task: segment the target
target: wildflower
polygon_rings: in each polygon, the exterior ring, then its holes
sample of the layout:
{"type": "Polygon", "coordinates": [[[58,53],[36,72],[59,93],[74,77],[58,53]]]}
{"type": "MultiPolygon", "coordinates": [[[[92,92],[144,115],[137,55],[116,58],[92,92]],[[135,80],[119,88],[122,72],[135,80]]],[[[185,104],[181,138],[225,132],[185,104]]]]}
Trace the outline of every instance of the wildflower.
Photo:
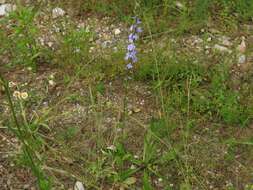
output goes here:
{"type": "Polygon", "coordinates": [[[49,77],[49,79],[54,79],[54,74],[51,74],[49,77]]]}
{"type": "Polygon", "coordinates": [[[18,98],[22,97],[21,96],[21,93],[18,91],[14,91],[13,93],[13,97],[18,98]]]}
{"type": "Polygon", "coordinates": [[[134,66],[130,63],[127,64],[127,69],[132,69],[133,67],[134,66]]]}
{"type": "Polygon", "coordinates": [[[137,54],[135,42],[137,41],[139,37],[138,34],[142,32],[142,30],[139,26],[141,23],[140,19],[134,16],[135,22],[132,26],[131,24],[130,30],[131,32],[128,37],[128,42],[129,42],[127,46],[127,52],[125,58],[126,61],[128,61],[130,62],[126,65],[127,69],[131,69],[133,68],[133,64],[137,62],[138,59],[137,58],[136,54],[137,54]]]}
{"type": "Polygon", "coordinates": [[[26,100],[28,97],[28,93],[26,92],[21,92],[20,95],[21,99],[26,100]]]}
{"type": "Polygon", "coordinates": [[[135,49],[136,48],[134,44],[132,43],[133,44],[129,44],[127,48],[129,52],[133,52],[135,49]]]}
{"type": "Polygon", "coordinates": [[[11,88],[16,86],[17,84],[14,82],[10,81],[9,84],[10,89],[11,88]]]}

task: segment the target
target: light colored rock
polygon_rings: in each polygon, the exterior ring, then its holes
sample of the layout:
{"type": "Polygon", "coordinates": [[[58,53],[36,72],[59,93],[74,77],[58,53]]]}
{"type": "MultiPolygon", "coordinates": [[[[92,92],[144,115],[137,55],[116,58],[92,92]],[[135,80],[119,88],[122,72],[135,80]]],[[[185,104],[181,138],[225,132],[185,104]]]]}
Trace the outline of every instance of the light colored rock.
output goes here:
{"type": "Polygon", "coordinates": [[[232,50],[231,50],[224,46],[218,45],[220,44],[215,44],[214,46],[214,50],[216,50],[220,52],[226,53],[230,53],[228,54],[232,53],[232,50]]]}
{"type": "Polygon", "coordinates": [[[230,42],[230,38],[226,36],[223,36],[219,38],[219,41],[223,44],[221,45],[228,46],[232,46],[233,45],[231,41],[230,42]]]}
{"type": "Polygon", "coordinates": [[[49,80],[48,82],[50,86],[55,86],[56,84],[53,80],[49,80]]]}
{"type": "Polygon", "coordinates": [[[176,1],[175,3],[176,7],[180,9],[184,9],[185,7],[180,1],[176,1]]]}
{"type": "Polygon", "coordinates": [[[82,182],[78,181],[75,183],[74,190],[85,190],[84,185],[83,186],[82,182]]]}
{"type": "Polygon", "coordinates": [[[238,60],[238,64],[244,64],[246,61],[246,55],[245,54],[241,54],[240,56],[239,54],[238,60]]]}
{"type": "Polygon", "coordinates": [[[8,13],[12,12],[10,11],[15,11],[16,9],[16,5],[8,4],[4,4],[0,5],[0,16],[4,16],[8,15],[8,13]]]}
{"type": "Polygon", "coordinates": [[[48,42],[47,44],[50,48],[53,47],[53,42],[48,42]]]}
{"type": "Polygon", "coordinates": [[[121,30],[117,28],[117,29],[114,30],[114,34],[117,35],[119,35],[121,32],[121,30]]]}
{"type": "Polygon", "coordinates": [[[0,0],[0,4],[2,4],[6,3],[6,0],[0,0]]]}
{"type": "Polygon", "coordinates": [[[52,10],[52,14],[53,18],[57,18],[65,15],[65,11],[61,8],[57,7],[52,10]]]}
{"type": "Polygon", "coordinates": [[[240,44],[239,46],[238,44],[237,51],[239,51],[241,53],[245,53],[246,49],[246,45],[245,38],[246,37],[242,36],[242,40],[240,44]]]}

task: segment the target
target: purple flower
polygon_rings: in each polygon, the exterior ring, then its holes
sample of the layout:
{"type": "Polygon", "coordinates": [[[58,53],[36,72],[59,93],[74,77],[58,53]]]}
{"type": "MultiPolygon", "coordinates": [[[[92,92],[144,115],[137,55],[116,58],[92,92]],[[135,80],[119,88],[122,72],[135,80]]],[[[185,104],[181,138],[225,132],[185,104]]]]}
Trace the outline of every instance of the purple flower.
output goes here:
{"type": "Polygon", "coordinates": [[[128,38],[129,39],[129,43],[130,41],[131,43],[137,40],[138,39],[138,35],[133,33],[131,33],[128,38]]]}
{"type": "Polygon", "coordinates": [[[134,51],[136,47],[133,43],[132,43],[128,45],[127,50],[130,51],[134,51]]]}
{"type": "Polygon", "coordinates": [[[128,68],[126,69],[132,69],[133,67],[134,66],[130,63],[129,64],[128,63],[126,67],[128,68]]]}
{"type": "Polygon", "coordinates": [[[137,33],[141,33],[142,32],[142,28],[140,27],[139,26],[136,30],[137,33]]]}
{"type": "Polygon", "coordinates": [[[125,60],[129,61],[129,62],[126,67],[128,68],[126,69],[132,69],[133,67],[133,63],[136,63],[138,59],[137,58],[136,53],[137,55],[136,47],[137,46],[133,43],[138,40],[139,36],[138,37],[138,33],[141,33],[142,31],[141,27],[137,26],[142,23],[141,22],[139,18],[135,17],[134,16],[135,22],[130,28],[131,33],[129,34],[128,39],[129,43],[127,47],[127,52],[125,58],[125,60]]]}
{"type": "Polygon", "coordinates": [[[137,62],[136,52],[137,53],[136,51],[131,51],[133,52],[127,52],[126,57],[125,55],[125,60],[129,60],[133,62],[137,62]]]}
{"type": "Polygon", "coordinates": [[[137,17],[136,18],[136,23],[137,25],[141,24],[141,20],[137,17]]]}

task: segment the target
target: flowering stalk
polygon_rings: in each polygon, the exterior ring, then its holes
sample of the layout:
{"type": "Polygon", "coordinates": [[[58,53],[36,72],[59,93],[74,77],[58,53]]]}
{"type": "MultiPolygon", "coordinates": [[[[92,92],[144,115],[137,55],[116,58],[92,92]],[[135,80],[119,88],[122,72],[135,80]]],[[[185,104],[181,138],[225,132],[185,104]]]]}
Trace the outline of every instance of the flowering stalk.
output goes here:
{"type": "Polygon", "coordinates": [[[126,69],[131,69],[133,68],[133,64],[137,62],[137,52],[135,43],[138,39],[139,38],[139,34],[142,32],[142,28],[139,26],[141,23],[140,19],[134,16],[135,22],[132,26],[131,24],[130,30],[131,32],[128,37],[128,41],[127,52],[125,58],[126,61],[129,61],[126,67],[128,68],[126,69]]]}

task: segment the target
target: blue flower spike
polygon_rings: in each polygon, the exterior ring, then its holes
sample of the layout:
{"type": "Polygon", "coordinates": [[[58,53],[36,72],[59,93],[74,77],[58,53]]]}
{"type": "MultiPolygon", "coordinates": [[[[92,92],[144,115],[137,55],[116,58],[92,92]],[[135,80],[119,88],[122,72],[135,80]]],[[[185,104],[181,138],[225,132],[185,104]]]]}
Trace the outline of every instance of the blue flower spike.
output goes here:
{"type": "Polygon", "coordinates": [[[126,61],[130,61],[129,62],[126,67],[128,70],[133,69],[133,64],[137,62],[137,52],[135,42],[139,39],[139,35],[142,31],[142,29],[139,25],[141,24],[141,20],[139,18],[135,17],[133,17],[135,21],[133,25],[131,25],[130,30],[131,33],[129,34],[128,39],[127,52],[125,58],[126,61]]]}

